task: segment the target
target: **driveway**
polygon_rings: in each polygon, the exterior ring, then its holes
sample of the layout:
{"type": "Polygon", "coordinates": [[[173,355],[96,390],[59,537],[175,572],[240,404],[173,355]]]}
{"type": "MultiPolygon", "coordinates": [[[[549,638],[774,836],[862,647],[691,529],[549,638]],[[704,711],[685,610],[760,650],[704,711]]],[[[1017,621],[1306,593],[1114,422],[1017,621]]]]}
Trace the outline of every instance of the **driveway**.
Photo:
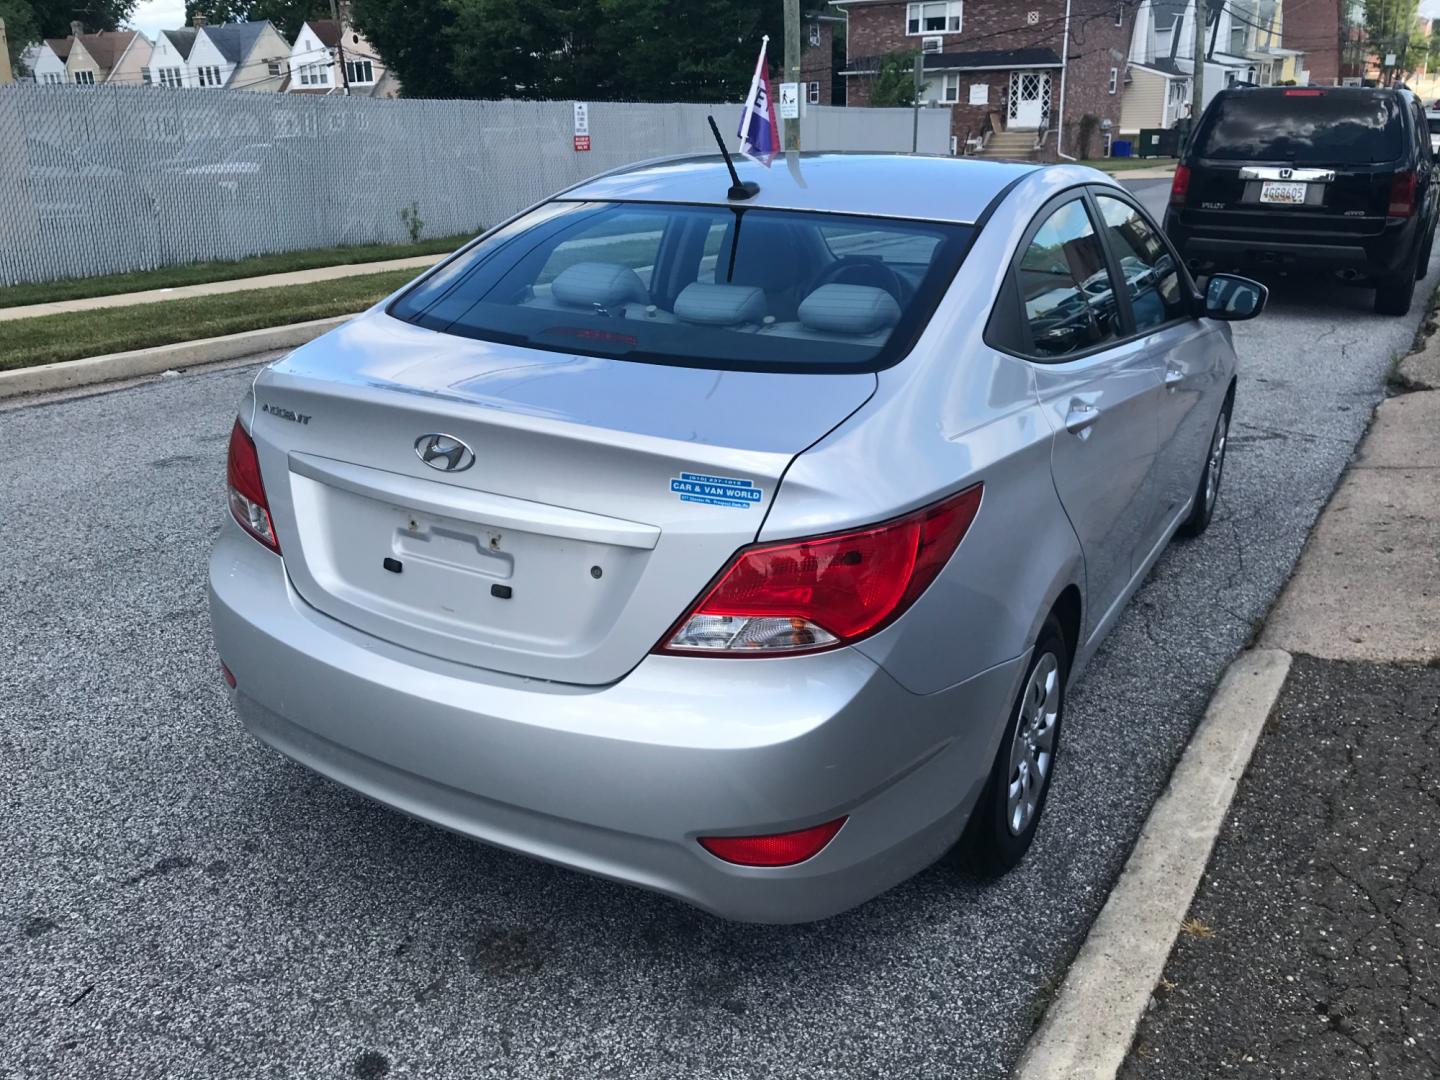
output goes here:
{"type": "MultiPolygon", "coordinates": [[[[1003,1077],[1104,899],[1224,666],[1243,647],[1279,589],[1380,396],[1391,355],[1406,349],[1418,320],[1372,316],[1368,292],[1306,282],[1277,288],[1270,313],[1235,330],[1243,363],[1226,485],[1211,532],[1166,553],[1077,690],[1047,819],[1031,856],[1016,874],[987,885],[952,865],[938,866],[858,910],[818,925],[776,928],[728,925],[667,900],[492,850],[396,815],[304,772],[252,741],[231,717],[210,644],[204,597],[205,551],[221,520],[224,444],[250,369],[187,376],[67,401],[0,411],[0,866],[0,1077],[586,1077],[1003,1077]]],[[[1152,207],[1164,201],[1164,182],[1132,183],[1152,207]]]]}

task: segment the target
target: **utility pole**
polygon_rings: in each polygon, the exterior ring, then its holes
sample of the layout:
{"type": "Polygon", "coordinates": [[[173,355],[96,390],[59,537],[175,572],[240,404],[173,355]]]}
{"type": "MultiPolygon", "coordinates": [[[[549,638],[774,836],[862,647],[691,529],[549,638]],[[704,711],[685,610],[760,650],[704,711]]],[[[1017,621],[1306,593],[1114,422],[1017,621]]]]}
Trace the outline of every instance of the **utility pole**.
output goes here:
{"type": "Polygon", "coordinates": [[[1191,112],[1192,130],[1194,124],[1198,122],[1204,101],[1203,95],[1204,69],[1206,52],[1208,0],[1194,0],[1195,14],[1193,32],[1194,69],[1191,112]]]}
{"type": "Polygon", "coordinates": [[[912,106],[912,153],[918,153],[918,119],[920,112],[924,84],[923,69],[923,50],[917,50],[913,56],[912,71],[914,92],[912,106]]]}
{"type": "MultiPolygon", "coordinates": [[[[784,81],[796,85],[797,111],[800,104],[799,85],[800,81],[801,49],[800,0],[784,0],[784,81]]],[[[784,120],[784,148],[787,152],[800,150],[800,121],[798,115],[793,119],[784,120]]]]}
{"type": "Polygon", "coordinates": [[[344,22],[341,17],[342,11],[336,0],[329,0],[331,15],[337,26],[337,53],[340,76],[340,83],[344,96],[349,96],[348,73],[346,69],[343,38],[344,22]]]}

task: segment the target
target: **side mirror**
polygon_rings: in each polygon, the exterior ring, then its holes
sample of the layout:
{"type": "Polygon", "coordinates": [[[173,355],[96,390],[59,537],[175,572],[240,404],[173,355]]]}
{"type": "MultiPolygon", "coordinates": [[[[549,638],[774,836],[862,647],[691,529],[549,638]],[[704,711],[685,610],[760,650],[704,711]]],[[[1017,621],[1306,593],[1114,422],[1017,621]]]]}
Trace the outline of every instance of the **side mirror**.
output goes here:
{"type": "Polygon", "coordinates": [[[1229,274],[1215,274],[1209,278],[1205,286],[1203,305],[1204,317],[1227,321],[1241,321],[1253,318],[1262,312],[1268,299],[1268,289],[1263,285],[1251,279],[1229,274]]]}

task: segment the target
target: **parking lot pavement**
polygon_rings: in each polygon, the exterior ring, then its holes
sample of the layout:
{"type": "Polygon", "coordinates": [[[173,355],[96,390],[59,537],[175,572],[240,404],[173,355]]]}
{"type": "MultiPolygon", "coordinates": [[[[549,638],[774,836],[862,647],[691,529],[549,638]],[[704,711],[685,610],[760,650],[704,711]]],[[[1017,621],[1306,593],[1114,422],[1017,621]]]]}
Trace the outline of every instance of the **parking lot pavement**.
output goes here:
{"type": "Polygon", "coordinates": [[[1440,947],[1440,874],[1433,858],[1440,822],[1433,770],[1440,744],[1440,671],[1426,667],[1341,662],[1298,657],[1244,779],[1163,980],[1120,1075],[1125,1080],[1190,1080],[1195,1077],[1420,1080],[1440,1075],[1440,988],[1433,957],[1440,947]]]}
{"type": "MultiPolygon", "coordinates": [[[[0,1077],[422,1076],[427,1077],[711,1077],[1004,1076],[1079,944],[1217,680],[1280,588],[1381,393],[1391,356],[1407,347],[1417,321],[1372,316],[1368,292],[1305,283],[1277,288],[1272,312],[1235,330],[1243,366],[1224,492],[1211,532],[1166,554],[1075,692],[1047,820],[1025,865],[996,884],[943,864],[853,912],[809,927],[727,925],[668,900],[508,855],[403,818],[312,776],[251,741],[228,712],[211,648],[204,602],[205,551],[221,520],[224,444],[247,371],[200,374],[57,403],[0,411],[0,619],[6,649],[0,673],[0,941],[0,1077]]],[[[1164,183],[1135,185],[1150,202],[1164,183]]]]}

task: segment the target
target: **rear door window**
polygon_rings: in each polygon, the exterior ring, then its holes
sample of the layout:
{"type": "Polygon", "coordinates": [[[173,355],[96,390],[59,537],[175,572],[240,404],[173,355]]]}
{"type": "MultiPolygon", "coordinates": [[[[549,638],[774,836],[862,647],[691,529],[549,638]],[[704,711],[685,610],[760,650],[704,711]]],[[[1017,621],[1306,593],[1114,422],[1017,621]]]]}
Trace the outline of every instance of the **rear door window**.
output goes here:
{"type": "Polygon", "coordinates": [[[510,224],[410,288],[388,308],[392,316],[444,333],[551,351],[681,366],[822,373],[879,370],[903,357],[930,317],[960,264],[975,228],[970,225],[725,206],[555,201],[510,224]]]}
{"type": "Polygon", "coordinates": [[[1102,246],[1082,201],[1077,198],[1058,207],[1043,223],[1022,255],[1017,273],[1025,319],[1030,331],[1034,353],[1045,358],[1061,359],[1117,339],[1122,334],[1118,303],[1102,246]]]}
{"type": "Polygon", "coordinates": [[[1136,330],[1141,333],[1190,314],[1179,264],[1158,231],[1133,207],[1119,199],[1097,193],[1096,202],[1125,280],[1136,330]]]}
{"type": "Polygon", "coordinates": [[[1222,161],[1256,161],[1301,164],[1371,164],[1394,161],[1405,155],[1405,131],[1401,113],[1393,94],[1340,91],[1237,92],[1220,97],[1204,115],[1194,145],[1198,157],[1222,161]]]}

